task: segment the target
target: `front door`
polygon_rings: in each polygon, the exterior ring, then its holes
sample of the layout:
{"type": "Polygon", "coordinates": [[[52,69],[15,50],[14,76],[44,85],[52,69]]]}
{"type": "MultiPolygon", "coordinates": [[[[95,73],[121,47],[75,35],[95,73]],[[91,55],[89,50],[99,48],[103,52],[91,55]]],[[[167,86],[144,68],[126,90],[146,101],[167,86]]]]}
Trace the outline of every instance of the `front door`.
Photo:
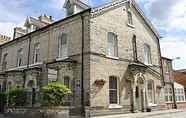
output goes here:
{"type": "Polygon", "coordinates": [[[141,88],[137,86],[136,88],[135,95],[135,103],[136,111],[138,112],[139,111],[143,112],[144,110],[144,97],[143,88],[141,88]]]}

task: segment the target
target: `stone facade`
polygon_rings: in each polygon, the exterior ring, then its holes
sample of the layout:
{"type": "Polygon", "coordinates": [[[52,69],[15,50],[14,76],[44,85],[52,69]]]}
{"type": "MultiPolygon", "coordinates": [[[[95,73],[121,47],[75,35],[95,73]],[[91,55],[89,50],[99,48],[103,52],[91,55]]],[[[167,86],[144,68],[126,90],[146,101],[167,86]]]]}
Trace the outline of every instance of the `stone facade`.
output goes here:
{"type": "MultiPolygon", "coordinates": [[[[72,108],[75,108],[75,111],[81,110],[82,104],[81,100],[83,100],[84,105],[87,116],[91,116],[107,114],[134,112],[145,111],[149,109],[156,110],[160,109],[163,104],[164,106],[163,85],[159,40],[159,36],[152,26],[144,16],[134,1],[130,2],[123,0],[115,0],[113,2],[100,7],[86,10],[63,19],[45,27],[9,42],[0,47],[1,55],[1,72],[0,79],[10,80],[24,87],[30,87],[29,81],[32,80],[35,88],[39,89],[44,85],[52,81],[59,81],[63,83],[65,77],[70,78],[70,87],[73,92],[71,104],[72,108]],[[108,33],[111,32],[117,36],[117,49],[118,55],[114,57],[108,55],[108,33]],[[67,58],[63,58],[59,56],[60,51],[59,48],[61,34],[67,34],[68,54],[67,58]],[[18,64],[17,53],[20,48],[23,48],[23,53],[21,66],[18,64]],[[39,61],[35,62],[36,43],[39,48],[39,61]],[[132,24],[128,23],[129,11],[132,16],[132,24]],[[132,40],[135,36],[136,38],[136,48],[132,40]],[[116,80],[115,85],[111,86],[112,80],[116,80]],[[145,50],[145,46],[148,46],[148,50],[145,50]],[[117,89],[112,90],[112,87],[116,87],[117,89]],[[18,82],[16,78],[20,78],[18,82]],[[82,77],[83,79],[83,87],[82,84],[82,77]],[[147,59],[148,65],[146,62],[147,59]]],[[[6,84],[4,88],[8,88],[6,84]]]]}
{"type": "Polygon", "coordinates": [[[10,37],[3,35],[0,34],[0,44],[1,44],[5,43],[11,40],[11,37],[10,37]]]}

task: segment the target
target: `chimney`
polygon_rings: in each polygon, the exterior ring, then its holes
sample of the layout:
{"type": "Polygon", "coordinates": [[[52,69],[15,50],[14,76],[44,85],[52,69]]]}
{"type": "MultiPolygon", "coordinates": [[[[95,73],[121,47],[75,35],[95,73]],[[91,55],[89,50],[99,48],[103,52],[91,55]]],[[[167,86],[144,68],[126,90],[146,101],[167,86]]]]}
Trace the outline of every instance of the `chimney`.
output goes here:
{"type": "Polygon", "coordinates": [[[48,16],[45,14],[40,16],[39,15],[38,19],[43,22],[47,24],[49,24],[53,23],[53,21],[52,16],[48,16]]]}
{"type": "Polygon", "coordinates": [[[15,26],[14,31],[13,39],[15,39],[22,36],[26,34],[26,30],[21,27],[16,27],[15,26]]]}
{"type": "Polygon", "coordinates": [[[0,34],[0,45],[5,43],[11,40],[11,37],[10,37],[3,35],[0,34]]]}

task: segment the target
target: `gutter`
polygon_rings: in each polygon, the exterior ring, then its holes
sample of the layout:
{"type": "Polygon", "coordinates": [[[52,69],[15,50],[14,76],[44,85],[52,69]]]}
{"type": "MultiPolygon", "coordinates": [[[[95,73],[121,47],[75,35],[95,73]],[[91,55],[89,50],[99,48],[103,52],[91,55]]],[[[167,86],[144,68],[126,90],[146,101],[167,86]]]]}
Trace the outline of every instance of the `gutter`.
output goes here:
{"type": "Polygon", "coordinates": [[[84,96],[84,17],[85,16],[81,15],[82,27],[82,41],[81,54],[82,52],[81,56],[82,54],[81,61],[82,65],[81,66],[81,106],[82,104],[81,108],[81,112],[82,116],[85,116],[85,111],[84,96]]]}

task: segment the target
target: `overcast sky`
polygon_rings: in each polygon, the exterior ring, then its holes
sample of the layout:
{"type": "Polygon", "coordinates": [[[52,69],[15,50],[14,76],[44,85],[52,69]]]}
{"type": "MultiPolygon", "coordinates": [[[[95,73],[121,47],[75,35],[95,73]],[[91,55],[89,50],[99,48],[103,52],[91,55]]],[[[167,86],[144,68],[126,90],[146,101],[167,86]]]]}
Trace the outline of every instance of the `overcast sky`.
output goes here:
{"type": "MultiPolygon", "coordinates": [[[[135,0],[138,2],[148,18],[150,19],[157,29],[163,38],[161,40],[161,45],[162,55],[170,58],[181,57],[181,59],[179,60],[175,60],[174,64],[176,67],[176,69],[181,69],[186,68],[186,0],[135,0]]],[[[45,13],[45,14],[53,16],[55,20],[58,20],[64,17],[64,9],[62,9],[63,4],[65,0],[7,0],[0,0],[0,34],[4,34],[10,36],[14,35],[13,34],[13,28],[16,26],[22,26],[27,16],[32,16],[36,17],[40,15],[45,13]]],[[[110,0],[86,0],[87,3],[92,6],[97,6],[105,3],[109,1],[110,0]]]]}

